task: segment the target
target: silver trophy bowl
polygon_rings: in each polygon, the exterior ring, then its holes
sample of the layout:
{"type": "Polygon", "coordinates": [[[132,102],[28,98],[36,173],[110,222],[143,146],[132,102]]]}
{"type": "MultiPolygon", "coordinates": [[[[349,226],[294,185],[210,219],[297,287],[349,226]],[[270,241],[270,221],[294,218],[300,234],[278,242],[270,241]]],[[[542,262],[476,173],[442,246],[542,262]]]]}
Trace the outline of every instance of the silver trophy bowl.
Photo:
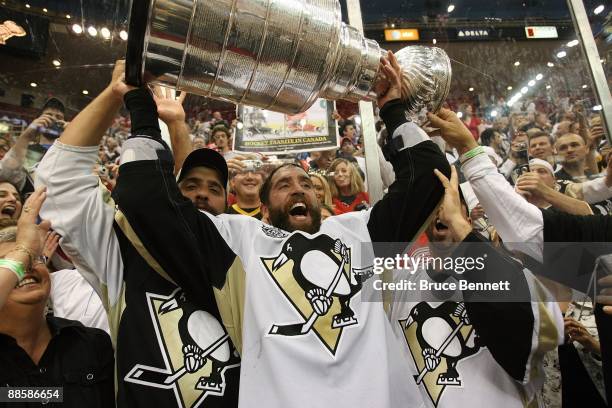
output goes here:
{"type": "MultiPolygon", "coordinates": [[[[387,54],[375,41],[364,38],[358,30],[342,23],[339,1],[333,0],[133,0],[130,21],[126,76],[128,83],[138,86],[148,82],[220,100],[291,114],[305,111],[319,98],[350,101],[375,100],[377,96],[373,89],[384,88],[384,79],[379,72],[380,57],[387,54]]],[[[396,55],[403,70],[402,98],[406,105],[408,117],[415,119],[423,109],[437,111],[447,96],[451,78],[451,64],[445,52],[436,47],[410,46],[399,51],[396,55]]]]}

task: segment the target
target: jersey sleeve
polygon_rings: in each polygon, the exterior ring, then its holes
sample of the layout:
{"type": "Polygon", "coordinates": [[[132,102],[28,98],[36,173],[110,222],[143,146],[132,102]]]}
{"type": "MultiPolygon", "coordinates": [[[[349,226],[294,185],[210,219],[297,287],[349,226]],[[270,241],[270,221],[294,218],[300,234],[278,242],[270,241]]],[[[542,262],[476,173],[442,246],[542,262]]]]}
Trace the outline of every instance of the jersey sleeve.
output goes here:
{"type": "Polygon", "coordinates": [[[81,147],[66,145],[56,141],[38,166],[36,181],[37,186],[47,186],[47,198],[41,210],[41,218],[51,221],[52,227],[61,237],[60,245],[87,281],[91,284],[102,299],[108,299],[111,307],[118,298],[123,278],[123,264],[118,241],[113,228],[115,205],[108,190],[102,185],[98,176],[94,174],[94,167],[98,153],[98,146],[88,147],[81,147]]]}
{"type": "Polygon", "coordinates": [[[403,105],[389,101],[381,111],[381,115],[391,136],[389,143],[397,145],[399,140],[403,147],[390,157],[396,180],[389,188],[385,197],[375,204],[369,214],[368,228],[372,242],[407,242],[416,238],[424,228],[443,196],[443,187],[434,173],[434,168],[439,170],[450,178],[450,167],[447,160],[435,143],[430,140],[426,133],[415,124],[406,120],[403,105]]]}

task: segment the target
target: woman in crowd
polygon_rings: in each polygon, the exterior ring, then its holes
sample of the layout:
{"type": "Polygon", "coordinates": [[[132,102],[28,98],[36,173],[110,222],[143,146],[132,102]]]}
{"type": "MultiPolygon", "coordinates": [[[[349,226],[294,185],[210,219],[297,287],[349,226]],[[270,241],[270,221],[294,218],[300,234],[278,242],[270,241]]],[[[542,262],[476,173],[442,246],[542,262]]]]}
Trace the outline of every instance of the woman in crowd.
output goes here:
{"type": "Polygon", "coordinates": [[[461,114],[460,118],[473,135],[474,139],[478,141],[480,132],[479,126],[480,128],[481,123],[480,119],[476,117],[473,111],[471,104],[464,103],[459,106],[459,111],[461,114]]]}
{"type": "Polygon", "coordinates": [[[365,191],[363,180],[359,175],[355,166],[345,159],[336,159],[331,165],[329,171],[333,176],[331,177],[330,188],[332,195],[332,200],[336,215],[366,209],[369,204],[369,197],[365,191]]]}
{"type": "Polygon", "coordinates": [[[310,177],[314,187],[316,196],[320,205],[324,205],[333,208],[332,200],[332,196],[331,192],[330,187],[326,179],[321,174],[317,173],[309,173],[310,177]]]}

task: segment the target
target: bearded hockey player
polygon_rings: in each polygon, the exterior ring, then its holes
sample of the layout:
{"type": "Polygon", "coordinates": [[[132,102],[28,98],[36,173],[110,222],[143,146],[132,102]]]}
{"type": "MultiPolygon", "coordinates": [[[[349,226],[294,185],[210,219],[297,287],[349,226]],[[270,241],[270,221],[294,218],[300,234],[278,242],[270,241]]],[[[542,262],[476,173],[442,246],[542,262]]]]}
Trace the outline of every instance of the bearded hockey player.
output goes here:
{"type": "MultiPolygon", "coordinates": [[[[545,288],[517,262],[485,240],[477,233],[471,232],[466,202],[460,202],[455,168],[450,180],[440,175],[446,188],[445,198],[437,217],[431,222],[426,231],[430,243],[428,256],[434,259],[451,256],[461,242],[467,252],[485,258],[485,272],[456,274],[441,270],[434,262],[412,274],[406,269],[395,271],[394,280],[407,279],[412,281],[451,282],[458,278],[480,282],[482,277],[509,282],[509,286],[514,293],[531,293],[531,298],[540,302],[511,302],[499,294],[490,302],[463,302],[453,290],[422,293],[395,290],[389,314],[394,331],[402,342],[406,363],[413,371],[415,380],[428,407],[456,408],[492,407],[538,407],[537,394],[544,381],[542,359],[544,354],[563,342],[563,320],[558,306],[547,298],[545,288]]],[[[472,294],[466,294],[463,298],[468,299],[472,294]]]]}
{"type": "MultiPolygon", "coordinates": [[[[242,348],[242,362],[239,407],[369,407],[386,408],[422,406],[422,400],[405,362],[397,358],[401,346],[391,327],[380,298],[373,302],[362,302],[360,288],[373,266],[373,242],[386,242],[410,239],[418,234],[441,199],[443,188],[432,171],[435,167],[450,175],[449,165],[436,145],[415,124],[407,122],[401,101],[400,68],[393,56],[381,60],[381,69],[389,80],[389,87],[378,102],[391,139],[388,154],[394,167],[396,180],[385,197],[370,210],[329,218],[321,223],[319,206],[308,174],[299,166],[287,165],[275,169],[261,188],[262,211],[272,227],[250,217],[226,214],[217,216],[198,211],[191,202],[182,197],[171,173],[173,165],[170,153],[154,132],[141,131],[125,142],[119,180],[115,192],[118,205],[137,235],[148,237],[144,245],[168,275],[182,286],[197,290],[210,282],[220,291],[232,277],[222,272],[241,261],[246,275],[242,348]]],[[[129,91],[125,98],[148,95],[145,89],[129,91]]],[[[149,109],[146,122],[155,123],[156,109],[149,109]]],[[[134,107],[145,121],[143,106],[134,107]]]]}

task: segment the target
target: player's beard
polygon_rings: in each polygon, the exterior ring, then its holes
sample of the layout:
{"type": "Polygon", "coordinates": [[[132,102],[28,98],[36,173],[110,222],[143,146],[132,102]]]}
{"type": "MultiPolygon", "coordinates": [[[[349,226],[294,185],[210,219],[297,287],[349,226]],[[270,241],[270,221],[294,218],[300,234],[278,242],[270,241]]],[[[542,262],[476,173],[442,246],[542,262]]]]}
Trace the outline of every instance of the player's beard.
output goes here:
{"type": "Polygon", "coordinates": [[[290,220],[289,212],[283,209],[268,207],[270,224],[276,227],[288,232],[292,232],[298,230],[313,234],[319,231],[321,223],[321,214],[320,207],[313,208],[309,204],[308,209],[311,219],[311,223],[306,227],[298,227],[293,225],[290,220]]]}

